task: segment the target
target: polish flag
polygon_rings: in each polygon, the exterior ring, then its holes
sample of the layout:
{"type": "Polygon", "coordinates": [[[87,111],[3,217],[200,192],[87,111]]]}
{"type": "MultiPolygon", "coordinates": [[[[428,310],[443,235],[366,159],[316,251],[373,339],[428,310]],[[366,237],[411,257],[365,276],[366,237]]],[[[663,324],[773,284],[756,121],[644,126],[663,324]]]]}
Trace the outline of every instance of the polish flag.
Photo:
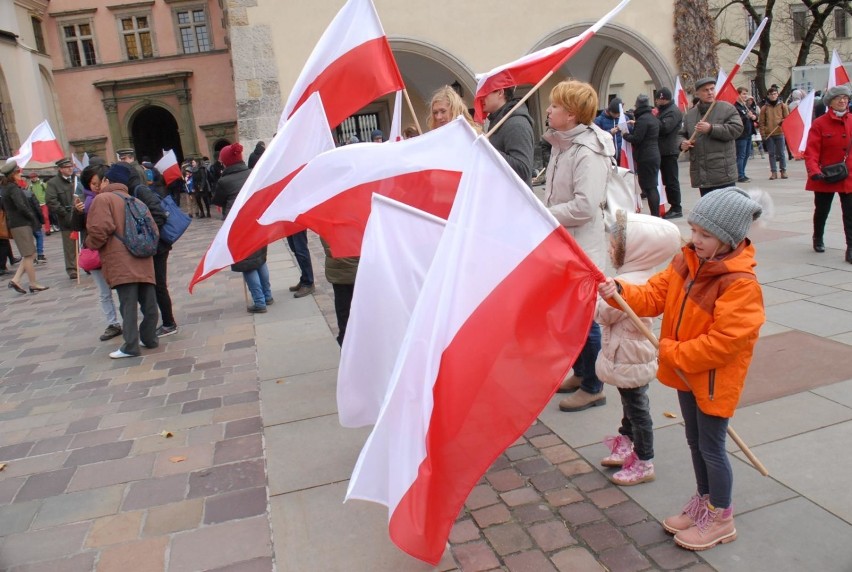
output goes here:
{"type": "Polygon", "coordinates": [[[684,113],[689,109],[689,99],[681,84],[680,77],[676,78],[674,98],[675,103],[680,110],[684,113]]]}
{"type": "Polygon", "coordinates": [[[781,125],[781,129],[785,137],[785,139],[795,158],[800,159],[804,157],[804,152],[806,148],[808,135],[812,123],[814,102],[815,102],[815,91],[811,91],[801,101],[797,107],[791,111],[788,117],[784,119],[781,125]]]}
{"type": "Polygon", "coordinates": [[[174,181],[182,177],[180,168],[175,154],[173,150],[164,151],[164,149],[162,158],[155,164],[155,168],[161,173],[164,178],[166,186],[170,185],[174,181]]]}
{"type": "Polygon", "coordinates": [[[282,131],[284,124],[313,92],[320,92],[330,127],[335,128],[347,118],[377,98],[391,92],[403,89],[404,85],[386,36],[371,0],[348,0],[323,34],[294,85],[283,111],[277,130],[282,131]]]}
{"type": "Polygon", "coordinates": [[[374,193],[371,211],[365,231],[350,314],[338,369],[337,394],[338,413],[341,426],[355,428],[376,423],[411,316],[447,221],[374,193]],[[385,293],[379,297],[374,294],[380,291],[385,293]]]}
{"type": "Polygon", "coordinates": [[[262,247],[296,232],[304,230],[301,226],[284,222],[266,225],[258,224],[257,220],[305,165],[320,154],[335,148],[320,95],[315,92],[274,137],[245,182],[223,224],[198,266],[189,286],[190,293],[195,284],[209,277],[229,265],[244,259],[262,247]]]}
{"type": "Polygon", "coordinates": [[[665,208],[668,203],[667,194],[661,176],[661,172],[658,172],[658,191],[660,200],[659,205],[659,216],[663,217],[666,213],[666,208],[665,208]]]}
{"type": "Polygon", "coordinates": [[[490,93],[500,89],[526,84],[536,84],[548,74],[556,70],[581,49],[594,35],[626,6],[630,0],[622,0],[619,4],[592,26],[580,35],[522,57],[512,62],[497,67],[486,73],[477,75],[477,86],[474,102],[476,122],[483,123],[486,117],[483,108],[484,98],[490,93]]]}
{"type": "MultiPolygon", "coordinates": [[[[733,86],[733,81],[741,67],[743,65],[755,46],[768,22],[768,18],[764,18],[757,28],[729,74],[720,84],[717,80],[715,100],[724,101],[733,105],[737,101],[738,97],[737,89],[733,86]]],[[[720,68],[720,76],[723,73],[720,68]]]]}
{"type": "Polygon", "coordinates": [[[396,92],[395,98],[394,109],[392,121],[388,139],[389,142],[396,142],[402,140],[402,90],[396,92]]]}
{"type": "Polygon", "coordinates": [[[834,87],[838,85],[842,85],[850,83],[850,78],[835,48],[832,53],[828,84],[828,88],[834,87]]]}
{"type": "MultiPolygon", "coordinates": [[[[477,139],[458,196],[413,311],[379,416],[354,468],[346,498],[372,501],[388,506],[390,538],[405,553],[434,565],[441,559],[452,526],[469,493],[495,459],[529,427],[549,401],[584,344],[594,312],[597,285],[604,277],[569,235],[484,138],[477,139]]],[[[380,340],[383,332],[374,329],[371,339],[380,340]]],[[[387,242],[403,240],[402,236],[385,236],[387,242]]]]}
{"type": "Polygon", "coordinates": [[[271,225],[287,221],[312,230],[325,239],[335,257],[359,256],[364,231],[370,211],[371,197],[374,192],[394,199],[444,219],[449,215],[462,173],[470,157],[476,134],[463,119],[459,118],[445,126],[421,136],[390,145],[348,145],[334,149],[315,158],[293,177],[258,220],[261,225],[271,225]]]}
{"type": "Polygon", "coordinates": [[[65,157],[63,151],[47,120],[44,121],[35,127],[35,128],[21,146],[17,155],[9,158],[8,161],[14,160],[20,168],[25,168],[30,162],[43,163],[45,164],[54,162],[65,157]]]}
{"type": "MultiPolygon", "coordinates": [[[[632,144],[628,141],[622,138],[622,152],[619,161],[619,166],[628,170],[633,173],[637,172],[632,151],[632,144]]],[[[617,125],[622,134],[629,133],[629,129],[628,120],[623,107],[623,104],[619,104],[619,120],[617,125]]]]}
{"type": "Polygon", "coordinates": [[[71,155],[72,162],[74,166],[77,171],[82,171],[85,167],[85,166],[81,160],[77,158],[77,157],[73,152],[71,155]]]}

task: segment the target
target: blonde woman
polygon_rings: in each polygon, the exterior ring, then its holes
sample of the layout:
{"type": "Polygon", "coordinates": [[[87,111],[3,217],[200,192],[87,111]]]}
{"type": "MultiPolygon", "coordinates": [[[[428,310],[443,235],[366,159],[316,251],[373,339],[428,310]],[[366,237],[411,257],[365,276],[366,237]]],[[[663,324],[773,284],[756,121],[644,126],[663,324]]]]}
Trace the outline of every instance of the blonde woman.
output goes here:
{"type": "Polygon", "coordinates": [[[430,103],[430,114],[427,124],[430,131],[445,125],[460,115],[462,115],[469,124],[477,133],[481,133],[481,126],[473,121],[464,101],[452,87],[448,85],[444,85],[435,92],[432,97],[430,103]]]}
{"type": "MultiPolygon", "coordinates": [[[[603,270],[606,261],[607,241],[601,206],[605,199],[607,178],[615,153],[613,137],[593,123],[598,107],[598,96],[590,84],[574,80],[561,82],[552,89],[547,113],[550,127],[543,137],[552,145],[551,157],[547,169],[545,193],[545,203],[559,223],[563,225],[595,264],[603,270]]],[[[588,338],[574,366],[574,375],[565,380],[558,391],[573,394],[559,403],[560,410],[569,412],[578,411],[606,404],[602,383],[595,374],[595,362],[601,347],[601,332],[598,324],[593,321],[588,338]]]]}

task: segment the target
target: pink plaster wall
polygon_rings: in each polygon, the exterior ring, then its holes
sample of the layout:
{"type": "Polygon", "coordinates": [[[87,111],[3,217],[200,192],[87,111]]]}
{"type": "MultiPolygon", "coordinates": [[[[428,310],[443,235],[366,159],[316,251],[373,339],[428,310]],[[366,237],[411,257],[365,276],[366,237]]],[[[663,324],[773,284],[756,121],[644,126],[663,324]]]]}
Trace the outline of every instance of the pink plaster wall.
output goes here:
{"type": "MultiPolygon", "coordinates": [[[[116,13],[106,7],[134,4],[130,2],[102,2],[95,0],[51,0],[44,24],[45,41],[54,66],[54,80],[67,135],[70,140],[109,136],[107,120],[101,100],[103,93],[92,84],[97,81],[142,77],[173,71],[193,71],[189,83],[196,126],[219,122],[236,121],[236,105],[230,58],[225,41],[227,31],[222,27],[223,15],[216,0],[206,0],[208,32],[212,35],[212,52],[185,55],[179,52],[177,35],[171,6],[163,0],[157,0],[148,7],[153,35],[155,58],[130,62],[124,61],[116,13]],[[98,65],[73,68],[66,66],[59,25],[52,15],[75,10],[98,8],[94,14],[84,15],[79,18],[92,18],[98,65]]],[[[204,132],[195,128],[200,152],[209,155],[204,132]]],[[[116,148],[108,141],[108,152],[116,148]]],[[[186,3],[187,7],[205,3],[186,3]]]]}

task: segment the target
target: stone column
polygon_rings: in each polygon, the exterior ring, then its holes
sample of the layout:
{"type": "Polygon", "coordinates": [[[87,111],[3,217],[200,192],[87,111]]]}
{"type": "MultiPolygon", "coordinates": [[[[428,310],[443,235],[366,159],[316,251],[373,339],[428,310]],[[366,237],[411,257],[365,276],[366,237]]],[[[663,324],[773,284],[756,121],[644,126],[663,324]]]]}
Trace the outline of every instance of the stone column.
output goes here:
{"type": "Polygon", "coordinates": [[[184,157],[196,157],[200,155],[198,149],[194,117],[191,104],[192,98],[190,89],[185,87],[178,90],[176,95],[179,103],[179,131],[184,157]]]}
{"type": "Polygon", "coordinates": [[[106,113],[111,143],[113,152],[120,148],[124,147],[128,144],[123,136],[117,108],[117,100],[113,97],[108,97],[106,95],[102,101],[106,113]]]}

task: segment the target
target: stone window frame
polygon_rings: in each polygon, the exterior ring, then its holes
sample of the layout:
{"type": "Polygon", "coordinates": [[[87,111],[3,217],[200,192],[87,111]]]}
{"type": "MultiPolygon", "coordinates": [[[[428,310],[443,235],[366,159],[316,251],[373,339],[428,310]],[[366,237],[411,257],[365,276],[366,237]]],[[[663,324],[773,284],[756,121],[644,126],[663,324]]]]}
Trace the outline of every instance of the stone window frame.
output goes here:
{"type": "MultiPolygon", "coordinates": [[[[172,16],[178,50],[181,55],[191,55],[209,53],[216,49],[212,27],[211,15],[206,2],[201,2],[197,0],[166,0],[167,3],[171,5],[172,11],[172,16]],[[199,10],[204,12],[205,19],[203,24],[206,28],[208,46],[206,50],[198,49],[196,44],[196,51],[186,51],[183,39],[182,29],[189,27],[194,31],[197,26],[193,23],[188,25],[179,23],[179,14],[185,12],[192,13],[199,10]]],[[[193,40],[197,45],[197,35],[193,33],[193,40]]]]}
{"type": "Polygon", "coordinates": [[[808,29],[810,14],[806,7],[802,6],[790,6],[791,28],[791,34],[793,41],[799,42],[803,40],[808,29]]]}
{"type": "Polygon", "coordinates": [[[30,14],[31,23],[33,28],[34,39],[36,46],[36,50],[41,54],[47,54],[46,45],[44,36],[43,19],[33,14],[30,14]]]}
{"type": "Polygon", "coordinates": [[[116,25],[123,61],[133,62],[153,59],[159,56],[153,19],[152,9],[154,2],[153,0],[115,6],[109,6],[108,9],[113,13],[116,20],[116,25]],[[146,57],[143,53],[140,32],[136,27],[138,17],[147,17],[148,28],[141,31],[146,31],[150,34],[151,48],[151,55],[146,57]],[[136,39],[140,57],[132,60],[129,56],[125,37],[132,34],[136,39]],[[123,19],[132,18],[134,25],[133,31],[126,31],[123,27],[123,19]]]}
{"type": "Polygon", "coordinates": [[[88,9],[58,14],[54,14],[58,32],[58,37],[60,42],[63,55],[63,60],[67,68],[80,68],[96,66],[102,63],[99,54],[97,36],[93,16],[97,9],[88,9]],[[68,47],[68,40],[65,34],[65,28],[68,26],[75,26],[78,30],[80,25],[89,25],[90,34],[82,38],[77,36],[78,45],[84,39],[91,39],[94,56],[94,64],[85,63],[85,58],[81,56],[80,65],[75,66],[72,61],[71,54],[68,47]]]}

